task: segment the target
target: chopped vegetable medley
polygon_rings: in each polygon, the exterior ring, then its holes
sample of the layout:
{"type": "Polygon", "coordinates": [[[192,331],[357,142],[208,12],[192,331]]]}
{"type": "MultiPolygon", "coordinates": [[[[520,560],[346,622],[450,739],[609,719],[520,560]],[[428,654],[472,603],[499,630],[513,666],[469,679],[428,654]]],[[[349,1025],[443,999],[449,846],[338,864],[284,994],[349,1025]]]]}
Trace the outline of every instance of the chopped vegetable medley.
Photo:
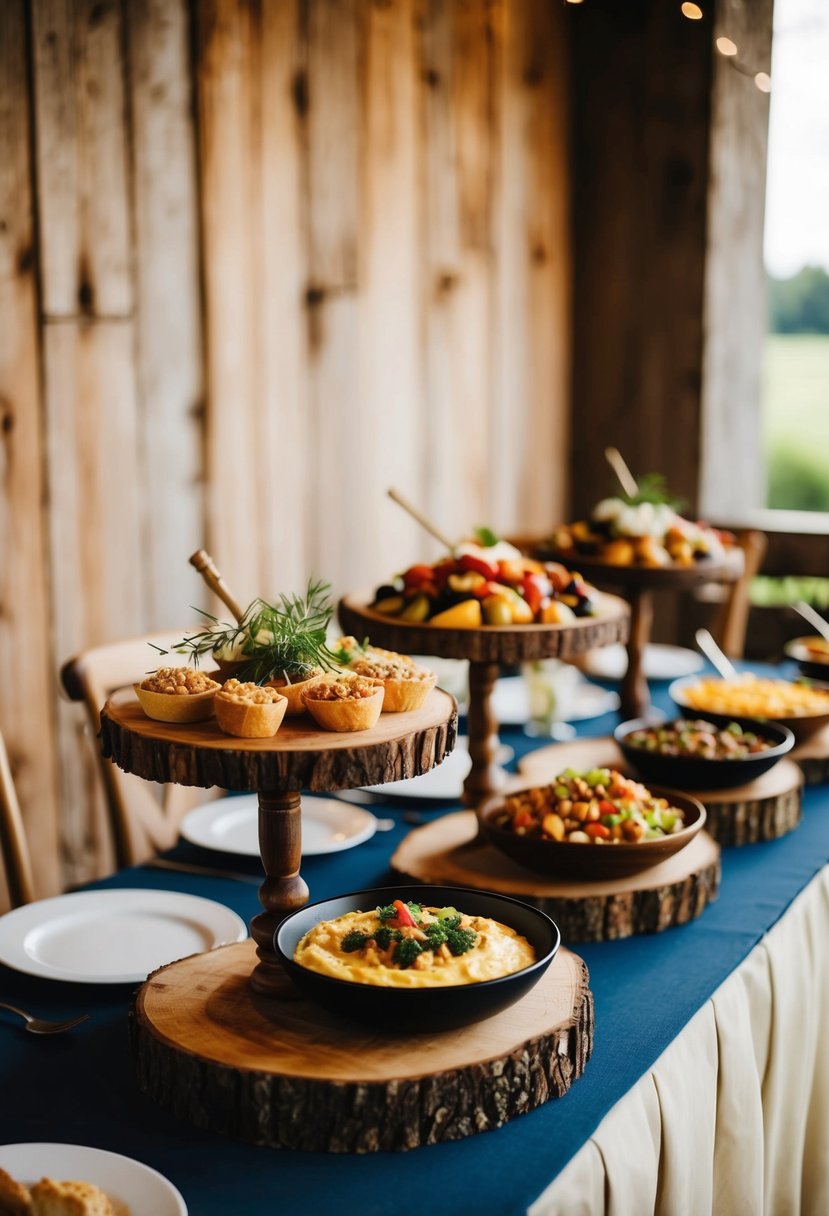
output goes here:
{"type": "Polygon", "coordinates": [[[624,738],[627,745],[660,755],[693,757],[709,759],[740,759],[763,752],[775,746],[774,742],[742,727],[733,722],[722,728],[704,720],[679,719],[675,723],[644,728],[632,732],[624,738]]]}
{"type": "Polygon", "coordinates": [[[654,796],[644,785],[611,769],[601,768],[581,773],[567,768],[548,786],[524,790],[506,798],[503,810],[495,819],[497,826],[511,830],[517,834],[560,842],[594,844],[635,843],[664,837],[680,831],[684,826],[683,812],[663,798],[654,796]]]}
{"type": "Polygon", "coordinates": [[[368,961],[402,969],[414,966],[422,955],[425,965],[436,965],[452,956],[457,957],[472,949],[477,943],[478,933],[470,927],[472,920],[451,907],[435,910],[425,908],[416,903],[395,900],[393,904],[376,909],[377,927],[351,930],[340,940],[340,949],[347,953],[362,952],[368,961]]]}

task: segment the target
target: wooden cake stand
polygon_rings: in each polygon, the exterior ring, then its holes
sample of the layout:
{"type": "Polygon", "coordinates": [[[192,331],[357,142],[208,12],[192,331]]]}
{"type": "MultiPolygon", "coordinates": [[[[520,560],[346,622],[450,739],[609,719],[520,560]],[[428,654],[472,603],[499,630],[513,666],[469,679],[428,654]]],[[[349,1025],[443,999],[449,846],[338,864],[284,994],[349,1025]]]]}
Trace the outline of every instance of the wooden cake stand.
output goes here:
{"type": "Polygon", "coordinates": [[[140,1087],[161,1105],[203,1128],[259,1144],[292,1149],[338,1152],[401,1150],[461,1138],[497,1127],[565,1092],[585,1068],[593,1043],[593,1004],[584,962],[562,947],[542,979],[522,1000],[495,1016],[460,1030],[401,1036],[353,1025],[304,1000],[283,975],[276,1002],[251,994],[247,983],[254,957],[252,942],[244,942],[192,957],[156,971],[138,993],[130,1023],[140,1087]]]}
{"type": "Polygon", "coordinates": [[[471,807],[505,786],[507,774],[496,759],[499,747],[498,724],[491,706],[491,695],[502,668],[546,658],[571,659],[589,650],[627,639],[630,608],[623,599],[600,593],[598,614],[563,625],[482,626],[476,629],[450,629],[424,624],[412,624],[369,609],[370,591],[341,599],[338,610],[340,622],[345,632],[361,638],[368,636],[374,645],[404,653],[469,660],[469,703],[468,716],[469,748],[472,765],[464,785],[463,802],[471,807]]]}
{"type": "MultiPolygon", "coordinates": [[[[735,788],[721,790],[685,791],[703,803],[707,812],[705,831],[722,846],[738,846],[777,839],[795,829],[801,820],[803,775],[797,763],[786,756],[757,779],[735,788]]],[[[541,748],[523,758],[519,765],[522,786],[546,783],[570,765],[575,768],[613,767],[629,775],[633,772],[615,741],[607,737],[587,739],[541,748]]]]}
{"type": "Polygon", "coordinates": [[[829,726],[827,726],[802,741],[796,744],[790,755],[792,760],[796,762],[802,770],[806,785],[817,785],[829,782],[829,726]]]}
{"type": "Polygon", "coordinates": [[[166,724],[146,718],[132,691],[109,698],[101,714],[101,744],[103,753],[123,769],[151,781],[257,792],[259,804],[259,840],[265,878],[258,895],[265,911],[254,918],[250,927],[260,959],[249,980],[256,991],[268,994],[281,987],[282,973],[273,950],[273,934],[283,916],[308,902],[308,889],[299,872],[301,859],[301,790],[334,791],[421,775],[440,763],[454,748],[457,732],[457,704],[452,696],[436,688],[419,711],[382,715],[375,727],[368,731],[341,733],[320,731],[308,717],[285,719],[277,734],[270,739],[243,739],[221,734],[214,719],[191,724],[166,724]]]}
{"type": "Polygon", "coordinates": [[[631,622],[627,645],[628,665],[620,687],[621,710],[624,718],[641,717],[650,706],[650,695],[643,669],[644,652],[651,635],[653,616],[653,593],[660,590],[683,591],[708,583],[732,583],[740,579],[744,566],[743,550],[737,548],[730,550],[722,561],[704,560],[690,567],[674,565],[656,568],[629,566],[615,566],[587,556],[564,556],[538,545],[529,545],[528,551],[544,556],[544,560],[555,560],[580,573],[590,582],[620,591],[631,605],[631,622]]]}

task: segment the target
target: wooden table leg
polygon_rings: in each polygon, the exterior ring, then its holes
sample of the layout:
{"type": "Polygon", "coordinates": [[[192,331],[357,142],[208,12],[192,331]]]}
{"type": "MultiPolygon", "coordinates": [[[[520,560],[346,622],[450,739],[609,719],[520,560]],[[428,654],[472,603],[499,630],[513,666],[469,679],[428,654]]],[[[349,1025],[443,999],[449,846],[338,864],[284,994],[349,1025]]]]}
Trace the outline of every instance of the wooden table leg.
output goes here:
{"type": "Polygon", "coordinates": [[[653,617],[653,607],[652,592],[642,588],[630,590],[631,618],[629,639],[627,646],[628,666],[620,688],[621,711],[624,718],[635,718],[643,716],[650,706],[650,693],[644,673],[644,653],[650,637],[653,617]]]}
{"type": "Polygon", "coordinates": [[[469,774],[464,784],[463,801],[466,806],[476,806],[487,796],[503,788],[507,779],[506,772],[496,759],[500,744],[497,721],[492,710],[491,695],[501,670],[498,664],[472,661],[469,665],[469,704],[468,715],[469,749],[472,762],[469,774]]]}
{"type": "Polygon", "coordinates": [[[251,935],[256,943],[259,961],[251,975],[251,987],[265,995],[273,995],[284,986],[284,978],[273,949],[273,935],[283,917],[308,902],[309,890],[299,873],[301,858],[301,803],[299,790],[283,793],[259,791],[259,844],[266,877],[258,893],[265,911],[253,918],[250,927],[251,935]]]}

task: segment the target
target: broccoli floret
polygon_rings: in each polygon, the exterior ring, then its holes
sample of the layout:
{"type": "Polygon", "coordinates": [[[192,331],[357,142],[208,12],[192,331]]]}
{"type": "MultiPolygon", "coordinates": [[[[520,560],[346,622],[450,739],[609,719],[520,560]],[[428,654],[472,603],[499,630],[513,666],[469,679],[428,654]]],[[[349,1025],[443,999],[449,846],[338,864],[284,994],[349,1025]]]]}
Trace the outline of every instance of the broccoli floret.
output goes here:
{"type": "Polygon", "coordinates": [[[394,958],[394,961],[402,968],[409,968],[423,951],[423,946],[416,940],[412,938],[405,938],[399,942],[394,958]]]}
{"type": "Polygon", "coordinates": [[[401,934],[399,930],[390,928],[384,925],[373,935],[379,949],[385,951],[393,941],[401,941],[401,934]]]}
{"type": "Polygon", "coordinates": [[[448,931],[446,940],[450,951],[455,956],[459,956],[473,948],[477,941],[477,933],[473,930],[457,928],[453,928],[448,931]]]}
{"type": "Polygon", "coordinates": [[[447,939],[450,926],[443,922],[437,922],[424,927],[430,949],[437,950],[447,939]]]}
{"type": "Polygon", "coordinates": [[[460,913],[456,912],[452,912],[447,915],[441,914],[439,924],[446,929],[454,929],[460,926],[462,917],[460,913]]]}
{"type": "Polygon", "coordinates": [[[385,906],[379,906],[376,908],[376,912],[380,920],[384,922],[397,916],[397,911],[393,903],[385,906]]]}
{"type": "Polygon", "coordinates": [[[369,935],[357,930],[353,930],[344,936],[341,942],[341,949],[345,952],[355,952],[363,948],[370,939],[369,935]]]}

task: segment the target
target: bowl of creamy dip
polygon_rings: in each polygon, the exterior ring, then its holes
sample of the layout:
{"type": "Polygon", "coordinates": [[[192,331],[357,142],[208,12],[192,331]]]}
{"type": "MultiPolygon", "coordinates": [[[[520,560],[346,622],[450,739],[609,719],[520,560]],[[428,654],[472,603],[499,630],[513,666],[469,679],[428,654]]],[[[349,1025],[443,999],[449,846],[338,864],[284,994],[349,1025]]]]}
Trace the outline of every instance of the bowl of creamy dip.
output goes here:
{"type": "Polygon", "coordinates": [[[356,892],[308,905],[283,919],[274,936],[275,952],[289,977],[304,996],[341,1017],[375,1027],[379,1034],[441,1031],[486,1019],[518,1001],[530,991],[551,964],[560,945],[559,929],[545,913],[517,900],[487,892],[452,887],[403,885],[356,892]]]}

